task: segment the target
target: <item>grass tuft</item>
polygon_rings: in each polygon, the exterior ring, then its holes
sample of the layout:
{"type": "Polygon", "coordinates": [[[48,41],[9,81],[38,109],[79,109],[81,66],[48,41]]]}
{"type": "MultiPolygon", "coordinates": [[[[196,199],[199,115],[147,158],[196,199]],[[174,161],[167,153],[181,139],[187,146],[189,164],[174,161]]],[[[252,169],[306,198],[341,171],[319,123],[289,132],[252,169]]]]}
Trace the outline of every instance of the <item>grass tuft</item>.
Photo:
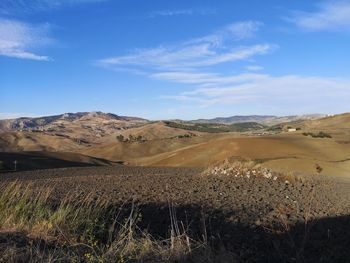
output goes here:
{"type": "Polygon", "coordinates": [[[206,247],[204,242],[191,239],[187,234],[183,225],[177,221],[175,209],[171,206],[169,213],[171,224],[169,231],[170,235],[168,239],[156,239],[146,232],[139,229],[137,225],[142,216],[136,205],[132,204],[130,215],[126,219],[119,218],[119,210],[103,198],[94,198],[92,194],[75,200],[69,194],[57,203],[51,201],[53,192],[53,188],[35,188],[33,184],[25,185],[16,181],[0,187],[0,233],[10,230],[14,233],[23,233],[23,239],[31,239],[30,244],[20,251],[10,246],[4,251],[0,251],[7,262],[18,262],[23,257],[29,257],[31,262],[45,262],[70,260],[81,262],[114,262],[145,261],[152,262],[157,261],[182,262],[192,255],[192,252],[206,247]]]}

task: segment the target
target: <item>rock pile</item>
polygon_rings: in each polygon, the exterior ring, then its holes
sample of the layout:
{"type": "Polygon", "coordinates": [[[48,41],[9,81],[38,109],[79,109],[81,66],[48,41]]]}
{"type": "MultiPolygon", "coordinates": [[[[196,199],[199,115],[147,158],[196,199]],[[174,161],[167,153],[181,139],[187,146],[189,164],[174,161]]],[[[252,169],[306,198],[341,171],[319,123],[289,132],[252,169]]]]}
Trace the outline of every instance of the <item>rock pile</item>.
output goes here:
{"type": "MultiPolygon", "coordinates": [[[[203,173],[206,175],[230,175],[237,178],[248,178],[248,179],[257,177],[275,181],[278,180],[284,180],[283,176],[279,173],[274,172],[269,169],[256,165],[252,163],[240,163],[242,162],[228,163],[226,162],[222,164],[212,167],[208,169],[203,173]]],[[[289,183],[289,181],[285,179],[285,183],[289,183]]]]}

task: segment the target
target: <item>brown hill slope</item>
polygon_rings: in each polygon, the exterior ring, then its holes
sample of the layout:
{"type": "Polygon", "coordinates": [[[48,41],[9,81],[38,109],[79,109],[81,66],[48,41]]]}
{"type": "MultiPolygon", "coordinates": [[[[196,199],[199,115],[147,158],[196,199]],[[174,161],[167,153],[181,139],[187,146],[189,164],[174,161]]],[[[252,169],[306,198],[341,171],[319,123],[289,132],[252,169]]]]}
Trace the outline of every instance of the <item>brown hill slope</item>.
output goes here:
{"type": "Polygon", "coordinates": [[[331,116],[316,120],[310,121],[306,121],[304,122],[305,128],[310,129],[319,129],[333,131],[337,132],[344,131],[350,131],[350,113],[345,113],[343,114],[342,114],[331,116]]]}
{"type": "Polygon", "coordinates": [[[62,133],[56,134],[57,133],[31,132],[25,131],[23,132],[9,132],[1,133],[0,140],[0,151],[75,151],[80,148],[89,146],[91,144],[85,139],[81,139],[77,136],[67,135],[62,133]]]}
{"type": "Polygon", "coordinates": [[[242,158],[254,160],[276,170],[287,171],[295,171],[307,173],[316,173],[316,166],[321,166],[323,174],[334,175],[350,176],[350,147],[344,144],[340,144],[332,139],[316,139],[303,136],[300,134],[283,134],[285,135],[261,137],[244,137],[240,138],[227,136],[222,138],[216,138],[208,141],[182,148],[169,152],[164,152],[157,155],[135,159],[135,164],[163,166],[186,166],[203,167],[223,160],[226,158],[242,158]]]}
{"type": "Polygon", "coordinates": [[[170,152],[179,149],[187,147],[190,145],[194,145],[204,141],[205,140],[212,137],[214,135],[208,135],[204,136],[199,136],[188,138],[179,138],[175,137],[171,138],[156,139],[143,142],[121,142],[115,141],[111,143],[94,147],[85,148],[78,151],[87,155],[94,156],[110,160],[121,160],[125,161],[129,163],[133,163],[137,162],[137,159],[140,158],[152,156],[162,153],[170,152]]]}
{"type": "Polygon", "coordinates": [[[38,130],[41,131],[61,131],[64,129],[68,131],[72,128],[79,126],[94,131],[94,128],[98,130],[119,129],[129,127],[141,123],[145,123],[148,121],[141,118],[121,116],[109,113],[97,112],[80,112],[76,113],[67,113],[59,115],[49,116],[34,118],[25,117],[13,119],[0,120],[0,131],[38,130]]]}
{"type": "MultiPolygon", "coordinates": [[[[82,127],[81,120],[77,123],[70,123],[67,125],[47,131],[37,131],[31,130],[4,132],[0,134],[0,151],[80,151],[86,148],[93,147],[98,147],[102,145],[109,145],[118,142],[117,135],[123,135],[125,139],[130,136],[136,137],[141,136],[145,140],[162,140],[186,135],[190,137],[201,135],[203,133],[168,127],[162,122],[133,124],[133,126],[120,128],[111,128],[105,129],[103,124],[93,123],[97,127],[93,128],[90,121],[88,129],[85,123],[82,127]]],[[[128,144],[122,144],[122,146],[128,147],[128,144]]]]}
{"type": "Polygon", "coordinates": [[[148,140],[164,139],[184,135],[186,134],[190,136],[196,135],[200,135],[202,133],[194,131],[193,132],[186,130],[177,128],[173,128],[168,126],[163,122],[155,122],[157,123],[153,123],[142,126],[129,129],[122,131],[121,134],[126,137],[130,135],[137,136],[141,136],[148,140]]]}

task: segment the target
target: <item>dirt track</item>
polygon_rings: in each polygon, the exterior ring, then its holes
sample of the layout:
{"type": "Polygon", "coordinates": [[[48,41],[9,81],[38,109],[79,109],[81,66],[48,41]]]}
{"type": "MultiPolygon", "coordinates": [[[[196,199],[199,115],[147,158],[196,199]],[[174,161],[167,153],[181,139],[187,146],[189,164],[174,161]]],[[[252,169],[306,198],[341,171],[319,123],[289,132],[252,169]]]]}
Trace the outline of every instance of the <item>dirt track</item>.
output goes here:
{"type": "MultiPolygon", "coordinates": [[[[240,259],[250,259],[253,255],[260,254],[255,258],[257,263],[269,256],[264,254],[267,246],[278,245],[280,250],[287,250],[288,246],[284,242],[287,234],[283,232],[287,227],[295,245],[293,249],[297,249],[306,234],[305,221],[311,226],[312,234],[308,235],[309,242],[305,245],[308,249],[306,256],[310,253],[308,262],[323,262],[315,259],[323,258],[325,262],[346,262],[341,260],[350,253],[343,245],[350,240],[350,182],[324,178],[312,178],[303,183],[299,182],[293,184],[261,178],[235,178],[228,176],[202,176],[199,169],[136,167],[92,167],[88,168],[69,168],[1,174],[1,182],[16,180],[31,182],[40,187],[44,185],[54,186],[55,198],[60,198],[68,193],[78,198],[92,192],[93,198],[99,196],[111,200],[116,205],[127,207],[132,202],[138,204],[143,218],[140,227],[147,228],[154,235],[167,236],[169,221],[169,204],[173,204],[177,212],[177,219],[188,226],[193,235],[197,237],[203,234],[204,225],[208,229],[209,239],[217,245],[222,244],[229,250],[239,254],[240,259]]],[[[296,252],[288,251],[291,255],[291,261],[296,252]]],[[[275,259],[279,255],[269,255],[275,259]]]]}

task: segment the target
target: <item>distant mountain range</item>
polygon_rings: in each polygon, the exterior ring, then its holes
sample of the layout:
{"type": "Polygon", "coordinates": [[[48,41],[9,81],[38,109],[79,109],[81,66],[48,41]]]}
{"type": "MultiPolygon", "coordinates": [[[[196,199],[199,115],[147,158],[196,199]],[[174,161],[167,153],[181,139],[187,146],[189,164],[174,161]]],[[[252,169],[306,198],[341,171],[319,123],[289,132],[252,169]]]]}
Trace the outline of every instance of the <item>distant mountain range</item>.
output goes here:
{"type": "Polygon", "coordinates": [[[321,118],[325,117],[327,115],[321,114],[309,114],[307,115],[297,115],[285,116],[263,115],[248,115],[246,116],[238,115],[227,117],[219,117],[211,119],[199,119],[190,121],[190,122],[197,123],[211,123],[226,124],[230,124],[250,122],[254,122],[266,125],[274,125],[276,124],[288,122],[302,120],[309,120],[321,118]]]}
{"type": "Polygon", "coordinates": [[[57,128],[61,127],[68,123],[94,124],[94,126],[98,125],[123,123],[132,122],[147,122],[147,120],[141,118],[115,115],[117,114],[98,112],[79,112],[77,113],[66,113],[58,115],[39,117],[34,118],[30,117],[24,117],[13,119],[0,120],[0,131],[8,131],[19,130],[34,129],[57,128]]]}
{"type": "MultiPolygon", "coordinates": [[[[93,128],[97,131],[100,129],[104,130],[123,129],[135,125],[149,122],[148,120],[136,117],[122,116],[110,113],[98,112],[89,112],[67,113],[57,115],[32,118],[33,117],[24,117],[13,119],[0,120],[0,131],[4,132],[7,131],[30,130],[38,130],[61,131],[68,128],[77,128],[77,125],[84,127],[89,127],[93,128]]],[[[256,123],[264,125],[271,125],[302,120],[311,120],[321,118],[327,116],[320,114],[311,114],[307,115],[280,116],[266,115],[249,115],[245,116],[241,115],[237,115],[228,117],[219,117],[211,119],[200,119],[189,121],[176,120],[176,122],[211,124],[227,124],[227,125],[239,123],[256,123]]]]}

